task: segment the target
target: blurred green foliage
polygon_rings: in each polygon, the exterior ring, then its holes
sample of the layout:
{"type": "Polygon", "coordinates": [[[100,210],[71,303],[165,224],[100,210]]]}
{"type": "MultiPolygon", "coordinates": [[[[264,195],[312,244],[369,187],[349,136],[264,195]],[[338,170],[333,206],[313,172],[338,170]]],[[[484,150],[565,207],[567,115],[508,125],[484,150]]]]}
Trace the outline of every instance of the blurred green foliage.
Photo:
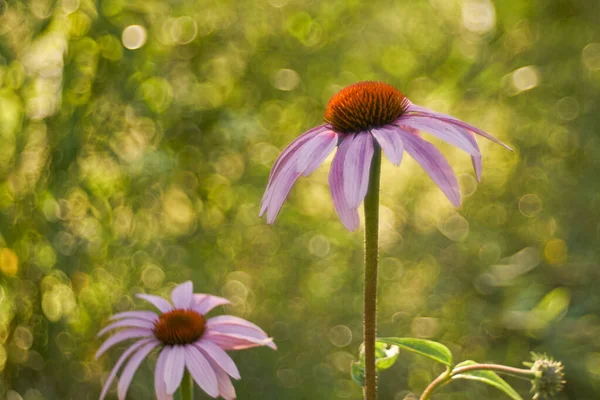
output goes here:
{"type": "MultiPolygon", "coordinates": [[[[346,232],[333,211],[327,184],[327,165],[298,182],[274,227],[257,218],[258,206],[274,158],[294,137],[320,122],[327,99],[343,86],[363,79],[385,80],[401,89],[413,102],[475,123],[516,148],[515,154],[482,140],[484,179],[477,187],[467,155],[440,143],[459,175],[465,202],[455,211],[421,169],[406,156],[400,169],[383,162],[379,335],[439,339],[459,358],[519,365],[531,351],[546,351],[565,363],[568,383],[560,398],[583,400],[600,398],[600,256],[600,139],[598,135],[600,99],[600,4],[589,0],[439,0],[400,2],[389,0],[268,0],[246,1],[224,0],[0,0],[0,397],[12,400],[95,399],[119,351],[95,361],[96,333],[111,313],[142,307],[132,294],[143,291],[166,295],[175,284],[192,278],[198,291],[222,295],[234,301],[225,311],[254,321],[274,336],[280,350],[256,349],[234,355],[244,379],[236,383],[240,399],[358,399],[361,393],[348,374],[361,342],[362,234],[346,232]]],[[[440,370],[427,361],[401,351],[399,362],[380,376],[381,399],[412,400],[440,370]]],[[[457,383],[441,391],[437,399],[502,399],[502,394],[484,386],[457,383]]],[[[132,399],[151,398],[151,366],[139,370],[129,393],[132,399]]],[[[514,383],[522,394],[529,389],[527,381],[514,383]]]]}

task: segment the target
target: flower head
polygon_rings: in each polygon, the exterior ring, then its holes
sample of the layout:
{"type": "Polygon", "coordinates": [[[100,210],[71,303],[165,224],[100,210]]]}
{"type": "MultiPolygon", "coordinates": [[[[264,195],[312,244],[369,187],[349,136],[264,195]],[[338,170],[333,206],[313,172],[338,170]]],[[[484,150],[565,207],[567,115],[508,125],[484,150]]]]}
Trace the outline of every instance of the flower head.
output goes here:
{"type": "Polygon", "coordinates": [[[148,311],[129,311],[116,314],[111,317],[113,322],[100,331],[98,337],[112,330],[120,329],[104,342],[96,354],[97,359],[114,345],[130,339],[136,340],[121,356],[105,382],[100,398],[104,399],[112,382],[125,362],[127,362],[121,374],[118,386],[118,400],[124,400],[131,381],[141,362],[155,349],[160,349],[155,369],[155,391],[158,400],[170,400],[180,384],[186,368],[197,384],[211,397],[221,396],[225,399],[235,399],[235,391],[230,378],[240,379],[240,375],[236,365],[224,350],[239,350],[263,345],[276,349],[275,344],[262,329],[248,321],[237,317],[224,315],[206,319],[205,315],[217,306],[230,303],[226,299],[205,294],[194,294],[192,282],[188,281],[176,287],[171,293],[172,304],[161,297],[145,294],[136,295],[149,302],[158,309],[160,313],[148,311]]]}
{"type": "Polygon", "coordinates": [[[534,393],[533,400],[545,400],[550,399],[562,390],[566,382],[564,379],[564,368],[561,362],[555,360],[545,354],[532,353],[532,357],[533,363],[528,363],[531,367],[531,371],[536,372],[536,378],[532,382],[532,387],[531,391],[534,393]]]}
{"type": "Polygon", "coordinates": [[[356,83],[343,89],[332,97],[327,106],[325,117],[326,123],[307,131],[291,143],[276,160],[272,168],[266,190],[261,203],[260,216],[267,214],[267,223],[273,223],[294,183],[301,175],[307,176],[319,167],[334,149],[338,147],[329,172],[329,183],[335,209],[342,222],[349,231],[357,230],[359,223],[358,208],[366,195],[372,158],[375,151],[380,148],[393,165],[400,165],[404,150],[418,162],[454,205],[459,207],[461,198],[457,180],[449,164],[436,147],[422,138],[420,132],[425,131],[465,151],[471,155],[477,178],[481,177],[481,154],[475,138],[476,134],[510,148],[482,130],[448,115],[438,113],[413,104],[400,92],[389,84],[369,81],[356,83]]]}

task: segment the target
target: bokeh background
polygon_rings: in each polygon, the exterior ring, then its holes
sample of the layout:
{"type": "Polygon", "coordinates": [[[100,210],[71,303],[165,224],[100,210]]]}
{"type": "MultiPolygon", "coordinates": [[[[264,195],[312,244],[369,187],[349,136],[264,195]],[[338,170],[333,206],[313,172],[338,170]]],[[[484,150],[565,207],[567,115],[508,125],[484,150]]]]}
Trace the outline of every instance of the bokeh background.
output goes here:
{"type": "MultiPolygon", "coordinates": [[[[226,296],[234,304],[219,310],[254,321],[274,336],[280,350],[259,348],[233,354],[244,378],[235,384],[240,399],[360,399],[362,391],[350,380],[349,369],[361,342],[362,266],[362,232],[347,233],[334,213],[327,184],[328,164],[298,182],[273,227],[256,216],[272,162],[285,145],[321,120],[328,97],[344,86],[362,80],[383,80],[396,86],[417,104],[454,115],[487,130],[515,148],[514,153],[480,140],[484,157],[483,181],[477,186],[468,155],[436,140],[455,168],[465,198],[463,207],[455,210],[414,161],[407,156],[399,169],[383,162],[379,335],[437,339],[452,349],[456,358],[520,365],[531,351],[546,351],[565,363],[569,382],[561,399],[591,400],[600,398],[600,223],[600,3],[589,0],[432,0],[428,1],[182,0],[0,0],[0,398],[15,400],[96,399],[119,350],[94,361],[100,341],[94,337],[111,313],[146,306],[132,296],[139,291],[167,295],[175,284],[192,278],[196,291],[226,296]]],[[[381,374],[381,399],[412,400],[441,369],[432,363],[403,352],[395,366],[381,374]]],[[[503,399],[502,394],[477,383],[456,383],[441,390],[436,399],[503,399]]],[[[136,374],[128,399],[152,398],[152,358],[136,374]]],[[[530,384],[509,379],[527,399],[530,384]]]]}

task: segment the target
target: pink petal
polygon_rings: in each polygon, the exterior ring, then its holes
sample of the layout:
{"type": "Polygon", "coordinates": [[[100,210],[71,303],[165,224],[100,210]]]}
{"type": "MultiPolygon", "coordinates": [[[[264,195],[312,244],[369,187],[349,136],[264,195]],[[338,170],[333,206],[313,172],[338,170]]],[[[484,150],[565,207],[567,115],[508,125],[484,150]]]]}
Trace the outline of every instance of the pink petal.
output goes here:
{"type": "Polygon", "coordinates": [[[205,392],[213,398],[218,396],[219,392],[217,378],[214,370],[209,362],[199,349],[192,345],[186,346],[185,359],[187,367],[192,377],[205,392]]]}
{"type": "Polygon", "coordinates": [[[172,301],[175,308],[186,309],[192,307],[193,295],[193,283],[190,281],[186,281],[173,289],[171,296],[172,301]]]}
{"type": "Polygon", "coordinates": [[[239,317],[228,315],[221,315],[208,319],[206,324],[208,328],[218,325],[232,325],[243,326],[254,329],[263,333],[266,337],[267,335],[260,327],[253,323],[239,317]]]}
{"type": "Polygon", "coordinates": [[[457,180],[449,164],[443,156],[435,146],[416,135],[409,132],[403,132],[402,136],[406,151],[418,162],[432,179],[446,195],[455,207],[460,206],[461,201],[461,197],[457,180]]]}
{"type": "Polygon", "coordinates": [[[98,338],[111,330],[122,327],[143,328],[152,330],[154,326],[154,323],[149,321],[138,319],[123,319],[110,324],[101,330],[97,335],[98,338]]]}
{"type": "Polygon", "coordinates": [[[306,175],[318,167],[325,159],[333,149],[337,142],[337,134],[332,131],[324,131],[308,139],[297,147],[279,167],[277,172],[272,177],[270,186],[267,189],[263,198],[260,215],[267,211],[267,222],[272,224],[278,214],[293,185],[299,176],[303,174],[306,175]]]}
{"type": "Polygon", "coordinates": [[[127,364],[123,371],[119,380],[118,389],[118,394],[119,400],[124,400],[128,389],[133,377],[139,366],[145,357],[155,348],[159,345],[159,341],[152,341],[144,346],[133,355],[127,364]]]}
{"type": "MultiPolygon", "coordinates": [[[[482,165],[482,156],[471,156],[472,162],[476,175],[477,181],[479,182],[481,181],[482,165]]],[[[475,136],[475,134],[471,132],[468,133],[474,138],[472,139],[474,139],[478,149],[479,149],[475,136]]]]}
{"type": "Polygon", "coordinates": [[[127,318],[132,318],[144,320],[154,322],[159,318],[157,314],[153,312],[149,311],[129,311],[125,312],[122,312],[115,314],[110,317],[110,320],[113,320],[127,318]]]}
{"type": "Polygon", "coordinates": [[[103,386],[103,388],[99,398],[99,400],[103,400],[105,397],[111,385],[111,384],[123,363],[124,363],[131,354],[142,346],[148,343],[152,339],[145,339],[137,342],[130,347],[122,354],[113,368],[109,376],[103,386]]]}
{"type": "Polygon", "coordinates": [[[325,131],[318,135],[307,144],[306,150],[301,153],[297,165],[297,172],[301,172],[303,176],[308,176],[320,166],[334,149],[337,145],[338,139],[338,135],[332,131],[325,131]]]}
{"type": "Polygon", "coordinates": [[[404,150],[404,146],[400,135],[395,126],[389,125],[384,127],[371,130],[372,135],[374,136],[387,158],[396,166],[400,165],[404,150]]]}
{"type": "Polygon", "coordinates": [[[230,301],[226,299],[221,297],[204,294],[194,294],[194,304],[193,309],[201,314],[206,314],[216,307],[221,305],[230,304],[230,301]]]}
{"type": "Polygon", "coordinates": [[[154,379],[155,391],[157,400],[172,400],[172,396],[167,394],[166,390],[165,373],[166,360],[169,353],[169,348],[167,347],[161,351],[157,359],[155,370],[154,379]]]}
{"type": "Polygon", "coordinates": [[[250,322],[240,318],[226,315],[227,316],[221,316],[209,319],[206,324],[207,330],[219,333],[229,333],[253,338],[260,341],[268,340],[268,335],[258,326],[250,322]]]}
{"type": "Polygon", "coordinates": [[[468,132],[462,129],[458,129],[454,125],[442,120],[422,115],[415,115],[405,114],[396,120],[395,124],[412,128],[420,131],[424,131],[436,136],[450,144],[455,146],[463,150],[472,155],[476,156],[480,155],[479,149],[475,140],[468,132]]]}
{"type": "Polygon", "coordinates": [[[477,181],[479,182],[481,181],[482,163],[482,157],[480,156],[473,156],[471,157],[473,166],[476,174],[477,181]]]}
{"type": "Polygon", "coordinates": [[[267,346],[275,350],[278,348],[270,337],[264,340],[259,340],[255,338],[246,336],[229,333],[224,333],[213,331],[207,331],[202,338],[219,346],[224,350],[238,350],[262,346],[267,346]]]}
{"type": "Polygon", "coordinates": [[[207,355],[210,361],[213,361],[223,369],[223,370],[236,379],[240,379],[240,374],[238,369],[235,363],[227,353],[219,347],[209,341],[205,340],[201,340],[194,344],[206,355],[207,355]]]}
{"type": "Polygon", "coordinates": [[[290,166],[281,174],[280,181],[276,183],[272,189],[273,191],[267,206],[267,223],[272,224],[275,220],[284,202],[287,198],[294,184],[301,173],[295,171],[294,167],[290,166]]]}
{"type": "Polygon", "coordinates": [[[369,180],[369,175],[372,157],[374,152],[373,142],[373,138],[371,134],[367,132],[364,132],[354,135],[354,139],[348,149],[344,162],[344,178],[343,182],[346,199],[350,208],[357,208],[359,207],[367,192],[369,180]]]}
{"type": "Polygon", "coordinates": [[[406,111],[409,112],[429,116],[452,124],[480,135],[502,146],[511,151],[514,151],[510,147],[497,139],[486,132],[476,127],[449,115],[444,114],[435,112],[424,107],[418,106],[411,103],[406,111]]]}
{"type": "Polygon", "coordinates": [[[169,312],[173,309],[172,305],[166,300],[163,298],[158,296],[147,294],[136,294],[136,297],[145,300],[149,302],[157,308],[163,313],[169,312]]]}
{"type": "Polygon", "coordinates": [[[346,155],[349,147],[352,143],[353,139],[351,135],[347,135],[342,141],[334,157],[329,174],[329,183],[335,210],[345,227],[350,231],[358,229],[360,223],[357,209],[354,209],[349,206],[344,192],[344,167],[346,155]]]}
{"type": "Polygon", "coordinates": [[[252,338],[258,341],[263,341],[268,339],[268,336],[261,332],[251,328],[241,326],[231,325],[217,325],[211,327],[210,330],[212,332],[226,334],[233,334],[237,336],[241,336],[245,337],[252,338]]]}
{"type": "Polygon", "coordinates": [[[271,179],[278,170],[280,165],[285,162],[286,158],[291,154],[301,145],[306,141],[311,138],[323,131],[330,129],[327,124],[323,124],[313,128],[296,138],[293,142],[288,145],[276,160],[274,164],[270,173],[268,186],[271,184],[271,179]]]}
{"type": "Polygon", "coordinates": [[[95,356],[96,360],[105,352],[110,348],[115,345],[123,341],[134,338],[141,338],[139,337],[148,338],[153,337],[153,332],[149,329],[137,328],[133,328],[120,331],[116,333],[105,341],[98,350],[95,356]]]}
{"type": "Polygon", "coordinates": [[[310,130],[301,135],[297,138],[289,145],[284,150],[276,160],[271,170],[268,183],[261,204],[261,210],[259,216],[263,215],[268,205],[272,190],[271,191],[273,185],[276,180],[275,178],[281,173],[281,167],[287,165],[298,149],[308,141],[313,138],[321,132],[327,129],[325,125],[321,125],[310,130]]]}
{"type": "Polygon", "coordinates": [[[168,395],[174,394],[178,387],[179,387],[183,377],[185,369],[185,350],[184,346],[177,345],[164,349],[169,349],[166,357],[165,368],[164,367],[165,373],[164,378],[166,385],[166,391],[168,395]]]}
{"type": "Polygon", "coordinates": [[[209,358],[209,361],[214,371],[217,378],[218,384],[219,395],[226,400],[235,400],[236,396],[235,389],[229,377],[214,361],[209,358]]]}

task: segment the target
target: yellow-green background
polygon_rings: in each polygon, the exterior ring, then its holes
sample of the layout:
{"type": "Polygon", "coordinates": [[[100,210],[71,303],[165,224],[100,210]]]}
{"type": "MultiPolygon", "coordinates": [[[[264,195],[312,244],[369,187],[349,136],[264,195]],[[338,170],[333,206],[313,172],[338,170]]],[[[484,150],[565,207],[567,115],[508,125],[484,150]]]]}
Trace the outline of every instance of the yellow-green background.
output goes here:
{"type": "MultiPolygon", "coordinates": [[[[416,104],[452,114],[484,129],[516,148],[514,154],[481,139],[485,172],[477,187],[467,154],[437,141],[459,176],[465,204],[456,211],[415,162],[407,156],[399,168],[383,163],[379,331],[382,336],[412,336],[439,340],[452,349],[458,360],[494,361],[517,366],[533,351],[546,351],[565,362],[569,382],[561,399],[593,400],[600,397],[600,299],[599,284],[600,204],[600,4],[590,0],[514,0],[346,1],[260,0],[250,1],[0,0],[0,397],[12,400],[97,399],[104,379],[120,353],[118,347],[94,362],[100,341],[94,337],[111,313],[145,307],[132,296],[141,291],[167,295],[175,284],[191,278],[197,291],[229,297],[234,305],[218,311],[249,318],[275,337],[279,351],[259,348],[233,354],[243,377],[236,385],[240,399],[360,399],[360,389],[350,381],[349,368],[361,341],[362,232],[347,233],[334,213],[327,184],[328,162],[310,177],[299,179],[274,226],[258,218],[259,204],[273,160],[291,139],[320,122],[328,98],[343,86],[362,80],[383,80],[396,86],[416,104]]],[[[395,366],[380,376],[380,399],[414,399],[441,368],[403,352],[395,366]]],[[[474,382],[445,387],[436,399],[502,399],[502,394],[474,382]]],[[[152,358],[137,373],[127,398],[143,400],[152,396],[152,358]]],[[[512,381],[527,399],[530,384],[512,381]]]]}

